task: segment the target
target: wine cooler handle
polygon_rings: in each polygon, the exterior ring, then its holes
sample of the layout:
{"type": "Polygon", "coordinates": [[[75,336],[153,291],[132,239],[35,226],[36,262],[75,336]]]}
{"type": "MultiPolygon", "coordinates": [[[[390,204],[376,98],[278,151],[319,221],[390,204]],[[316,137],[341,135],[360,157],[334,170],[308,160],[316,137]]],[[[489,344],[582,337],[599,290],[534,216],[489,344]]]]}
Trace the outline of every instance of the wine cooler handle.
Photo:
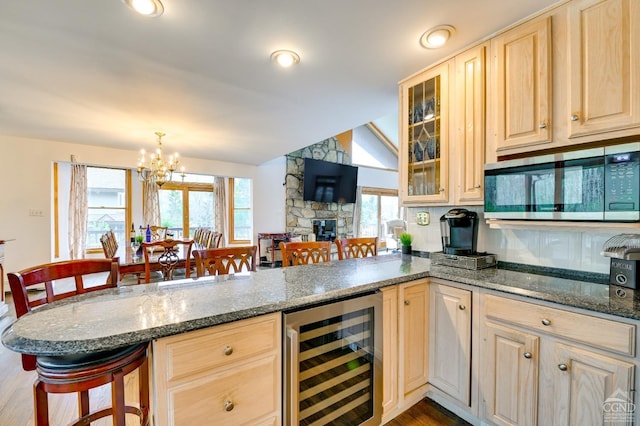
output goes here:
{"type": "Polygon", "coordinates": [[[290,392],[288,404],[289,405],[290,415],[289,420],[292,425],[298,425],[298,409],[299,405],[298,401],[299,389],[298,384],[299,364],[298,353],[299,339],[298,332],[294,329],[288,327],[286,331],[287,337],[289,341],[289,362],[286,368],[288,368],[290,380],[289,386],[290,392]]]}

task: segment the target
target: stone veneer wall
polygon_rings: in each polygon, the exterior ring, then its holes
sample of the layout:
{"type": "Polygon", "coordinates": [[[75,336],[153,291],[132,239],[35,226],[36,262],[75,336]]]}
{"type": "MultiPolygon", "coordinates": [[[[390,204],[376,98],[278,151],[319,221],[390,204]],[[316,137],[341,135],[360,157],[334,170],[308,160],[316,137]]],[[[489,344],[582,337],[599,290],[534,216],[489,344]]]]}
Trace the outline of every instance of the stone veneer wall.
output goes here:
{"type": "Polygon", "coordinates": [[[331,138],[291,153],[287,155],[286,178],[285,177],[286,193],[286,231],[292,234],[305,236],[313,233],[313,220],[335,219],[337,226],[337,238],[353,237],[353,219],[354,203],[348,203],[344,204],[303,201],[303,189],[304,157],[336,163],[351,165],[351,157],[342,147],[336,138],[331,138]]]}

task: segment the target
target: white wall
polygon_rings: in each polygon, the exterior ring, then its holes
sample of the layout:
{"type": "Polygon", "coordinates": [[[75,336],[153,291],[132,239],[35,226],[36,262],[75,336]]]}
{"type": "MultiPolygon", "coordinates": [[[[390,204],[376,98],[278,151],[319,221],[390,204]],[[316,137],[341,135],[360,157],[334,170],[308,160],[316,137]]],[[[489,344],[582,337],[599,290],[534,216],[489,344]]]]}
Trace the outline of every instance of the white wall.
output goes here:
{"type": "MultiPolygon", "coordinates": [[[[53,186],[52,171],[54,162],[70,162],[70,155],[75,155],[76,161],[87,164],[131,168],[137,164],[138,150],[123,150],[53,141],[17,138],[2,136],[0,140],[0,157],[3,163],[0,173],[4,185],[1,196],[2,202],[0,206],[0,239],[17,239],[5,245],[5,272],[10,272],[54,260],[52,227],[53,225],[52,202],[53,186]],[[42,211],[42,216],[29,216],[29,209],[42,211]]],[[[181,158],[188,172],[223,176],[256,178],[257,166],[189,158],[181,158]]],[[[253,205],[257,212],[268,212],[270,208],[257,203],[253,205]]],[[[135,207],[137,199],[141,205],[141,192],[134,189],[133,198],[135,207]]],[[[134,207],[134,222],[138,214],[141,219],[141,209],[134,207]]],[[[61,241],[67,239],[66,232],[60,235],[61,241]]],[[[68,191],[68,182],[66,188],[60,187],[58,192],[68,191]]]]}
{"type": "Polygon", "coordinates": [[[398,171],[371,168],[364,166],[358,166],[358,185],[360,186],[391,189],[398,189],[398,171]]]}
{"type": "MultiPolygon", "coordinates": [[[[496,254],[498,260],[517,263],[607,274],[609,273],[609,259],[600,255],[604,241],[621,232],[603,232],[592,229],[582,231],[560,230],[556,227],[539,227],[528,229],[490,229],[483,218],[483,207],[466,207],[469,209],[478,212],[480,216],[478,239],[478,250],[496,254]]],[[[442,250],[440,224],[439,218],[451,208],[441,207],[419,208],[408,208],[408,230],[414,235],[413,250],[433,252],[442,250]],[[430,211],[430,226],[420,226],[416,224],[416,214],[420,211],[430,211]]]]}
{"type": "Polygon", "coordinates": [[[286,190],[283,184],[285,179],[286,167],[286,157],[282,156],[258,166],[256,172],[253,189],[254,217],[254,238],[257,242],[257,233],[278,233],[285,232],[286,226],[286,217],[285,204],[286,190]]]}

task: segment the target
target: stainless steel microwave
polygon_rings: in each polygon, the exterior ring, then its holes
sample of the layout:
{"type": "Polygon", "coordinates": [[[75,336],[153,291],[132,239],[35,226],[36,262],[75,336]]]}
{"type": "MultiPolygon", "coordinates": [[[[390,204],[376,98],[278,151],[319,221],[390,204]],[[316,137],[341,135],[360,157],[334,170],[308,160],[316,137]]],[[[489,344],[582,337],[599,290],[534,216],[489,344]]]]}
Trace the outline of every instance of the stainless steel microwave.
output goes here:
{"type": "Polygon", "coordinates": [[[557,154],[546,155],[486,164],[484,174],[485,196],[485,218],[510,219],[601,221],[640,221],[640,142],[618,145],[557,154]]]}

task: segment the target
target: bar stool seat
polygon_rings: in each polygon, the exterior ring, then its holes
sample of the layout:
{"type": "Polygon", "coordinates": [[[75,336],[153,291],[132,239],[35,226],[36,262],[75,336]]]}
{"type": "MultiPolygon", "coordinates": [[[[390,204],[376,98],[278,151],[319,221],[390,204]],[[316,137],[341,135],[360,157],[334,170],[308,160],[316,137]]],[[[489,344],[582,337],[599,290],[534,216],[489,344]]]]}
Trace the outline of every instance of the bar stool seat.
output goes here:
{"type": "Polygon", "coordinates": [[[81,396],[79,400],[79,409],[81,416],[71,425],[85,425],[104,417],[113,416],[113,425],[125,425],[125,413],[133,414],[139,416],[141,425],[147,425],[149,421],[149,399],[148,378],[148,342],[111,350],[94,353],[59,356],[36,356],[36,371],[38,376],[34,385],[35,417],[37,426],[48,425],[48,394],[79,392],[81,396]],[[112,383],[112,406],[93,412],[89,412],[88,395],[87,390],[112,383]],[[139,368],[140,380],[140,406],[126,405],[124,398],[124,376],[132,372],[139,368]]]}

